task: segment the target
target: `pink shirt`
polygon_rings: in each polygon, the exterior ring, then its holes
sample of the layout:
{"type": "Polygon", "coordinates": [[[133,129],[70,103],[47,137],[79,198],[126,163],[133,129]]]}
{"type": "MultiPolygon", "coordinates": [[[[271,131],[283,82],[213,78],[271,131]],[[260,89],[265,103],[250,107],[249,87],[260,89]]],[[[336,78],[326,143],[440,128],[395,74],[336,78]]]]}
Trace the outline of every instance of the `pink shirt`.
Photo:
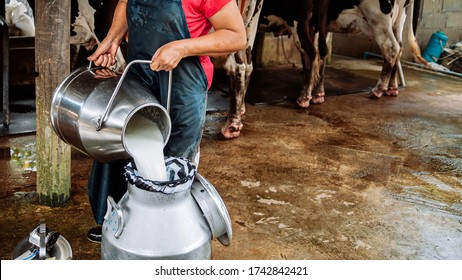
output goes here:
{"type": "MultiPolygon", "coordinates": [[[[191,38],[194,38],[208,34],[212,28],[212,26],[208,19],[214,15],[219,11],[227,4],[232,0],[182,0],[182,4],[191,38]]],[[[209,56],[200,56],[199,59],[201,64],[203,68],[208,81],[208,87],[210,88],[212,81],[214,68],[209,56]]]]}

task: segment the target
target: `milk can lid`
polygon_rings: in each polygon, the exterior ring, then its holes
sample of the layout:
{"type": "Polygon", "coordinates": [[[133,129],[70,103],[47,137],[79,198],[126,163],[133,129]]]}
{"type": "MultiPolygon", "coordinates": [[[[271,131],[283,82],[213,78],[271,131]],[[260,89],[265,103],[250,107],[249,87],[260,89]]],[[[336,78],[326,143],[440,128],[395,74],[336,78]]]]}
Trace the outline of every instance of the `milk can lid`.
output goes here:
{"type": "Polygon", "coordinates": [[[201,209],[212,233],[212,238],[217,238],[220,243],[226,246],[230,245],[232,238],[232,229],[230,216],[223,201],[213,185],[197,172],[195,174],[195,179],[191,187],[191,194],[201,209]]]}

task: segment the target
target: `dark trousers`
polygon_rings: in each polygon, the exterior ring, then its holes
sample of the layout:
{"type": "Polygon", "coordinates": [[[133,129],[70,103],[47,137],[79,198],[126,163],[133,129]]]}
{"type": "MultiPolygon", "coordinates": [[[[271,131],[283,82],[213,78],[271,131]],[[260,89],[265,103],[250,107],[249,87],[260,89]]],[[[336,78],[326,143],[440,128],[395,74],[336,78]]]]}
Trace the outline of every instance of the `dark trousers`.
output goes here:
{"type": "Polygon", "coordinates": [[[112,196],[117,203],[127,190],[127,183],[124,177],[124,168],[130,160],[119,160],[106,163],[94,161],[88,183],[88,192],[89,200],[96,224],[103,224],[105,214],[107,210],[107,199],[108,195],[112,196]]]}

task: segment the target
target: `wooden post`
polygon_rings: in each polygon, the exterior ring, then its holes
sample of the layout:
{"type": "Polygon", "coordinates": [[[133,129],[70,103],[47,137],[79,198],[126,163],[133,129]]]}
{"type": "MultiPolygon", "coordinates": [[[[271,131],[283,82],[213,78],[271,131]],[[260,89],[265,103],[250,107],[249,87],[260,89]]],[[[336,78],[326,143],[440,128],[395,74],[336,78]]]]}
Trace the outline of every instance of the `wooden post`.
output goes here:
{"type": "Polygon", "coordinates": [[[6,17],[5,12],[5,1],[2,0],[0,6],[0,26],[2,34],[1,52],[2,62],[2,88],[3,110],[3,124],[6,128],[10,123],[9,98],[9,28],[6,22],[5,17],[6,17]]]}
{"type": "Polygon", "coordinates": [[[52,93],[59,84],[70,72],[70,22],[71,0],[40,0],[35,2],[35,23],[36,27],[35,48],[35,62],[38,75],[36,79],[36,102],[37,122],[36,143],[37,165],[37,191],[39,198],[39,203],[49,206],[62,206],[66,204],[70,196],[71,176],[70,170],[71,162],[71,148],[59,139],[52,128],[49,116],[51,103],[52,93]]]}

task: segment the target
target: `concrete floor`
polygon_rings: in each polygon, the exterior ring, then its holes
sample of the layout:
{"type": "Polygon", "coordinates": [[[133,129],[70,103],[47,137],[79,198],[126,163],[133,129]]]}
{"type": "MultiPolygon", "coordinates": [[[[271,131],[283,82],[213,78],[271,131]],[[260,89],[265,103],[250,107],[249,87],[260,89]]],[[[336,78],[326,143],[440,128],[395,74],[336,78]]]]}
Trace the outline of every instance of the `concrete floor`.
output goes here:
{"type": "MultiPolygon", "coordinates": [[[[232,219],[233,237],[231,246],[225,248],[217,240],[212,241],[212,259],[462,259],[462,79],[404,67],[404,72],[407,85],[396,98],[387,97],[377,100],[366,99],[363,93],[327,96],[325,104],[313,106],[306,110],[298,109],[290,97],[283,103],[261,106],[248,105],[242,136],[231,141],[218,141],[215,136],[224,119],[222,113],[209,114],[202,146],[200,173],[214,185],[225,202],[232,219]]],[[[0,259],[9,259],[15,245],[31,231],[41,218],[45,218],[49,227],[60,232],[71,243],[74,259],[100,259],[99,245],[87,242],[85,234],[93,222],[86,194],[86,183],[91,161],[78,153],[73,153],[72,170],[72,193],[69,205],[62,208],[51,208],[38,205],[34,196],[35,173],[24,168],[27,151],[33,159],[35,138],[33,134],[0,138],[0,178],[2,192],[0,218],[0,259]],[[10,156],[14,149],[21,151],[20,155],[10,156]]],[[[349,60],[336,58],[330,67],[374,80],[378,75],[380,68],[376,61],[349,60]]],[[[295,96],[298,85],[288,84],[277,89],[286,95],[295,96]]],[[[265,83],[251,85],[249,96],[257,88],[271,90],[265,83]]]]}

